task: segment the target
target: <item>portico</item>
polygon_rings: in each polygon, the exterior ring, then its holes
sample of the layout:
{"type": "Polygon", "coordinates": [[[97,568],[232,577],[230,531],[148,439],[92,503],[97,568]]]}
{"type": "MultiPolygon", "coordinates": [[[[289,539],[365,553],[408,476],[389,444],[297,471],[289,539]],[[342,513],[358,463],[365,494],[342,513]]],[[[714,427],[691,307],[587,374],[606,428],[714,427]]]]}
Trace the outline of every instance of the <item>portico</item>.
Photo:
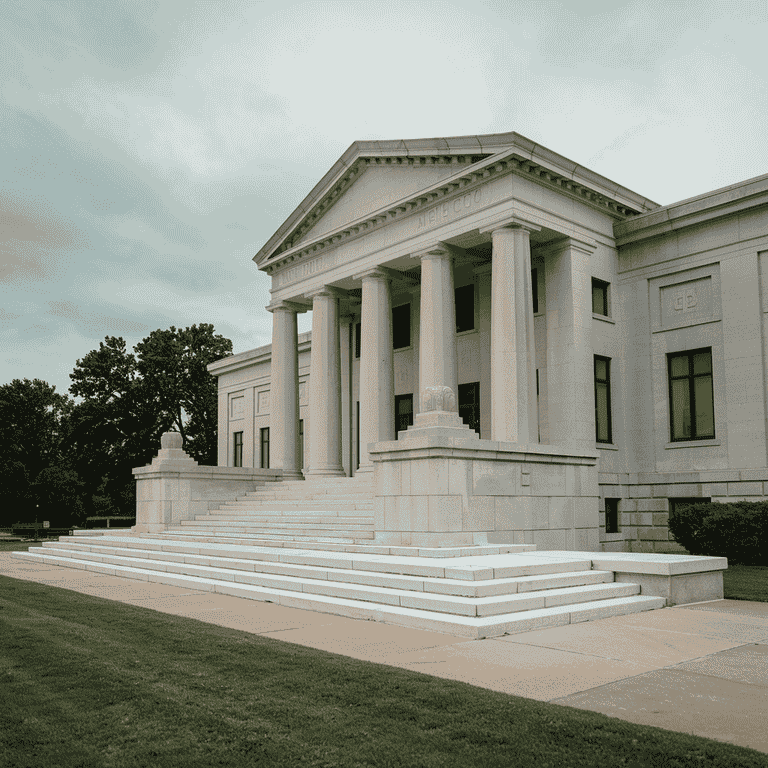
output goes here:
{"type": "Polygon", "coordinates": [[[598,516],[591,300],[593,255],[605,257],[613,222],[644,205],[631,192],[591,179],[591,187],[556,174],[557,156],[547,155],[549,169],[522,157],[522,137],[510,135],[503,150],[480,155],[449,145],[436,155],[390,152],[384,156],[360,143],[314,189],[311,202],[296,213],[254,259],[272,278],[274,400],[270,414],[271,466],[293,477],[371,475],[377,491],[377,538],[442,545],[510,540],[564,547],[597,545],[598,516]],[[312,309],[312,347],[304,406],[299,401],[299,347],[296,314],[312,309]],[[442,480],[437,462],[441,451],[456,465],[459,447],[468,481],[442,480]],[[387,188],[391,203],[383,205],[381,176],[398,177],[403,195],[387,188]],[[419,487],[405,488],[403,476],[423,473],[419,487]]]}

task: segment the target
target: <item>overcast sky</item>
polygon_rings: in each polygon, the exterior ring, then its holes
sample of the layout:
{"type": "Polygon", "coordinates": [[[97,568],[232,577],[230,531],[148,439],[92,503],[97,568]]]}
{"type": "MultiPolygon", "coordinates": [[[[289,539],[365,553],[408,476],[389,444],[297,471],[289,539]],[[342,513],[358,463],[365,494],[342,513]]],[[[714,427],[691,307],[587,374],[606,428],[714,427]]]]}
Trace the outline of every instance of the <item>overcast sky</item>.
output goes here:
{"type": "MultiPolygon", "coordinates": [[[[763,0],[600,2],[579,1],[355,2],[140,1],[0,2],[0,385],[16,378],[42,378],[65,392],[74,363],[108,335],[123,336],[131,346],[155,329],[209,322],[241,352],[270,342],[269,280],[250,260],[353,140],[414,138],[516,131],[663,205],[768,172],[767,3],[763,0]]],[[[310,312],[300,320],[300,330],[310,329],[310,312]]]]}

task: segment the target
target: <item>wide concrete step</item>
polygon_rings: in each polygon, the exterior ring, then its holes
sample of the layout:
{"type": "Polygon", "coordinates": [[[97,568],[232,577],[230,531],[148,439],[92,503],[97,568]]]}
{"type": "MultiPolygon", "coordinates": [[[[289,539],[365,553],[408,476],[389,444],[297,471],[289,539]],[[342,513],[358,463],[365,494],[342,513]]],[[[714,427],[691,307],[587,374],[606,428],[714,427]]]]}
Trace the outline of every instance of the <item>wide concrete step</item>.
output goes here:
{"type": "Polygon", "coordinates": [[[663,598],[641,597],[637,585],[608,583],[478,598],[420,593],[415,591],[346,582],[303,578],[282,574],[269,581],[270,574],[243,571],[236,569],[120,555],[108,556],[94,552],[87,553],[43,547],[13,554],[18,557],[151,582],[176,585],[199,591],[208,591],[302,608],[479,638],[565,624],[662,607],[665,602],[663,598]]]}
{"type": "Polygon", "coordinates": [[[349,526],[371,526],[375,520],[373,515],[344,516],[338,515],[304,514],[283,514],[267,515],[256,512],[236,513],[218,512],[195,516],[194,521],[185,521],[183,522],[212,521],[234,523],[243,522],[273,526],[319,525],[349,526]]]}
{"type": "Polygon", "coordinates": [[[256,531],[247,529],[239,530],[218,528],[211,525],[198,528],[187,527],[169,529],[168,534],[173,537],[203,537],[210,541],[220,540],[225,543],[256,545],[257,541],[280,541],[293,540],[300,543],[304,546],[312,546],[313,541],[324,542],[345,542],[370,541],[374,539],[375,535],[373,531],[327,530],[323,531],[299,530],[262,530],[256,531]]]}
{"type": "Polygon", "coordinates": [[[233,501],[224,503],[215,511],[236,510],[259,510],[284,511],[333,511],[352,512],[356,510],[364,511],[371,511],[374,507],[373,501],[363,501],[349,502],[309,500],[274,500],[256,501],[233,501]]]}
{"type": "Polygon", "coordinates": [[[296,529],[304,528],[329,529],[367,530],[372,528],[373,520],[371,515],[370,519],[356,518],[311,518],[295,517],[287,519],[283,517],[268,517],[258,518],[254,516],[241,515],[235,516],[211,516],[198,516],[193,520],[180,521],[182,526],[198,526],[202,524],[225,528],[232,527],[296,529]]]}
{"type": "Polygon", "coordinates": [[[269,527],[249,526],[245,524],[220,525],[197,523],[189,522],[181,528],[171,528],[172,532],[186,534],[196,532],[208,534],[220,534],[224,536],[231,536],[239,534],[248,534],[262,536],[300,536],[308,538],[321,537],[365,538],[370,539],[374,538],[373,528],[369,526],[357,528],[326,526],[299,526],[291,528],[281,526],[269,527]]]}
{"type": "MultiPolygon", "coordinates": [[[[378,545],[363,541],[346,543],[338,540],[320,542],[315,538],[309,546],[306,541],[276,537],[269,540],[259,541],[259,534],[230,537],[226,541],[223,537],[205,536],[195,533],[195,540],[211,545],[218,543],[237,546],[246,546],[248,551],[264,547],[300,550],[310,549],[316,551],[341,552],[353,554],[384,555],[403,557],[429,558],[434,560],[451,559],[462,557],[531,552],[535,551],[535,545],[512,544],[492,545],[475,545],[437,548],[388,545],[378,545]]],[[[130,534],[131,536],[147,539],[160,539],[173,542],[185,534],[180,530],[175,532],[147,533],[130,534]]]]}
{"type": "MultiPolygon", "coordinates": [[[[547,586],[542,579],[537,591],[530,589],[522,593],[482,595],[444,594],[417,590],[414,579],[404,585],[402,577],[379,577],[381,586],[368,583],[352,583],[346,579],[359,574],[335,573],[336,579],[330,579],[327,573],[316,569],[314,574],[294,575],[247,572],[241,567],[244,563],[221,558],[208,558],[205,563],[194,563],[157,557],[144,550],[142,558],[136,550],[128,556],[113,552],[86,552],[52,547],[47,549],[44,556],[56,557],[88,564],[96,562],[131,568],[192,576],[220,581],[235,582],[269,588],[358,600],[466,616],[492,616],[528,610],[535,610],[581,602],[631,596],[640,593],[639,585],[622,583],[595,583],[564,587],[547,586]]],[[[423,580],[418,583],[424,588],[437,585],[423,580]]],[[[517,586],[508,581],[506,588],[511,589],[517,586]]]]}

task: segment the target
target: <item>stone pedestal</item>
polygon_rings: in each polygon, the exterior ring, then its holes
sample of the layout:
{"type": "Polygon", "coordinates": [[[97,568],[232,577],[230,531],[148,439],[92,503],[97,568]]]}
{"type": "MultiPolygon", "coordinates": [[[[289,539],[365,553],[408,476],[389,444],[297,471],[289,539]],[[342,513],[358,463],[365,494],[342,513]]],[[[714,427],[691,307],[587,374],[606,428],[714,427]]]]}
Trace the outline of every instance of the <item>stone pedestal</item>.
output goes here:
{"type": "MultiPolygon", "coordinates": [[[[538,444],[523,445],[478,439],[474,432],[453,432],[451,427],[437,425],[422,431],[409,428],[406,439],[371,446],[370,453],[374,463],[376,544],[437,547],[483,544],[534,544],[540,550],[599,550],[597,453],[577,454],[538,444]]],[[[440,422],[441,414],[434,414],[432,418],[440,422]]]]}
{"type": "Polygon", "coordinates": [[[201,466],[183,451],[181,434],[167,431],[161,438],[161,449],[151,465],[133,469],[137,484],[136,525],[131,528],[136,533],[159,533],[174,525],[219,507],[227,501],[232,501],[265,483],[279,480],[282,474],[279,470],[265,469],[201,466]]]}

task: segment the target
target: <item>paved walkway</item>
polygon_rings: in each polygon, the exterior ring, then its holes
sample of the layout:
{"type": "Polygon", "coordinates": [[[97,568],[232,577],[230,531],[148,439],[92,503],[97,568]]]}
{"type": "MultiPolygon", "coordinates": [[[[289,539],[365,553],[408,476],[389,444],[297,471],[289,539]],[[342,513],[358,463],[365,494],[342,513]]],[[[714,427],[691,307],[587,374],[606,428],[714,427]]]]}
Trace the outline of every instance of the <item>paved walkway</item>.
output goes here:
{"type": "Polygon", "coordinates": [[[640,724],[651,725],[737,744],[768,753],[768,603],[724,600],[672,608],[484,640],[476,640],[329,615],[233,597],[12,559],[9,553],[0,553],[0,574],[33,581],[279,639],[348,656],[417,671],[515,695],[595,711],[640,724]]]}

